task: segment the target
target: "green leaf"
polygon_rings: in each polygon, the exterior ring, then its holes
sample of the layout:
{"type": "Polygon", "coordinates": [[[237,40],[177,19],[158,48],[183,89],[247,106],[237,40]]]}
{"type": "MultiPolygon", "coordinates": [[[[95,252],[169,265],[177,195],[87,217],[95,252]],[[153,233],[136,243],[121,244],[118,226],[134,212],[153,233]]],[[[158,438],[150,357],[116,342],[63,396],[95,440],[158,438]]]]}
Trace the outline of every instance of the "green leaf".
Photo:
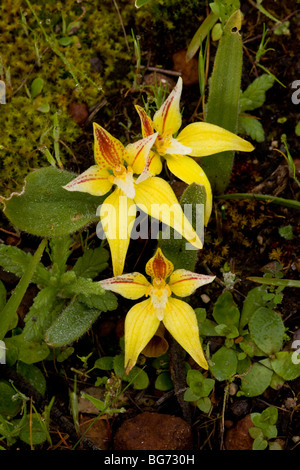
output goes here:
{"type": "Polygon", "coordinates": [[[271,359],[271,365],[276,374],[281,377],[285,380],[289,381],[294,380],[300,376],[300,363],[299,352],[295,351],[294,352],[288,351],[281,351],[275,354],[275,359],[271,359]]]}
{"type": "Polygon", "coordinates": [[[77,176],[75,174],[52,167],[38,169],[27,176],[25,186],[23,190],[20,194],[13,193],[8,199],[4,199],[4,213],[8,218],[12,224],[21,230],[34,235],[50,238],[70,234],[99,219],[96,214],[97,207],[103,202],[106,196],[100,197],[92,196],[86,193],[66,191],[63,187],[77,176]]]}
{"type": "Polygon", "coordinates": [[[9,329],[13,319],[29,285],[32,279],[37,266],[38,265],[43,252],[46,245],[46,241],[44,238],[39,245],[34,255],[30,261],[28,265],[28,269],[24,273],[17,286],[3,309],[1,313],[0,335],[0,339],[3,339],[9,329]]]}
{"type": "Polygon", "coordinates": [[[49,348],[46,343],[40,342],[29,342],[25,340],[23,334],[19,334],[5,339],[5,344],[7,348],[7,357],[12,351],[12,355],[21,361],[27,364],[32,364],[37,362],[42,361],[48,357],[50,352],[49,348]]]}
{"type": "Polygon", "coordinates": [[[197,393],[194,392],[191,388],[187,388],[184,393],[184,400],[188,402],[193,402],[197,401],[199,397],[197,393]]]}
{"type": "Polygon", "coordinates": [[[255,450],[265,450],[268,446],[268,442],[263,437],[259,436],[254,441],[252,445],[252,449],[255,450]]]}
{"type": "Polygon", "coordinates": [[[228,291],[226,291],[220,295],[217,300],[214,306],[213,313],[214,318],[218,324],[224,324],[231,327],[232,326],[238,327],[239,323],[240,315],[239,309],[234,301],[232,294],[228,291]]]}
{"type": "Polygon", "coordinates": [[[105,411],[106,405],[103,401],[95,397],[84,392],[82,392],[81,397],[87,399],[101,412],[105,411]]]}
{"type": "Polygon", "coordinates": [[[260,349],[268,355],[273,354],[281,349],[283,342],[285,329],[283,321],[278,313],[266,307],[261,307],[255,311],[249,322],[249,329],[252,339],[260,349]]]}
{"type": "Polygon", "coordinates": [[[243,340],[239,345],[243,352],[244,351],[249,357],[260,356],[265,356],[265,353],[261,350],[258,347],[254,342],[249,334],[245,335],[243,340]]]}
{"type": "Polygon", "coordinates": [[[235,351],[224,346],[222,346],[217,352],[213,354],[211,359],[212,365],[210,367],[211,372],[218,381],[228,380],[232,378],[236,372],[237,366],[237,356],[235,351]]]}
{"type": "Polygon", "coordinates": [[[61,347],[72,343],[78,339],[84,334],[85,334],[99,316],[101,312],[100,310],[88,307],[84,304],[75,299],[66,307],[58,318],[51,326],[46,333],[45,339],[48,344],[55,347],[61,347]]]}
{"type": "MultiPolygon", "coordinates": [[[[12,273],[19,277],[21,277],[28,269],[30,263],[32,259],[31,253],[26,252],[21,249],[17,247],[8,245],[0,244],[0,264],[5,271],[12,273]]],[[[38,263],[35,273],[33,275],[32,281],[35,283],[44,285],[49,282],[50,274],[48,270],[44,267],[42,263],[38,263]]]]}
{"type": "Polygon", "coordinates": [[[34,413],[30,416],[26,416],[25,422],[21,429],[19,436],[22,441],[29,445],[36,445],[41,444],[47,440],[47,433],[44,425],[42,424],[40,415],[34,413]]]}
{"type": "MultiPolygon", "coordinates": [[[[231,132],[236,133],[238,129],[238,117],[241,80],[243,57],[243,49],[242,40],[240,32],[241,26],[241,14],[240,10],[236,10],[229,18],[224,27],[223,34],[219,42],[210,83],[208,100],[207,105],[206,122],[217,125],[231,132]]],[[[228,151],[201,158],[201,166],[205,172],[211,184],[214,195],[224,193],[230,179],[234,158],[234,151],[228,151]]]]}
{"type": "Polygon", "coordinates": [[[146,372],[135,365],[127,375],[125,372],[124,359],[124,355],[121,354],[114,357],[114,373],[124,381],[131,383],[135,389],[140,390],[146,389],[149,385],[149,378],[146,372]]]}
{"type": "Polygon", "coordinates": [[[145,5],[151,1],[152,0],[135,0],[135,5],[138,9],[139,8],[145,5]]]}
{"type": "Polygon", "coordinates": [[[197,401],[197,407],[202,411],[205,413],[207,413],[210,411],[211,407],[211,401],[209,397],[206,396],[201,398],[197,401]]]}
{"type": "Polygon", "coordinates": [[[6,298],[7,294],[6,289],[2,281],[0,281],[0,313],[2,309],[5,306],[6,302],[6,298]]]}
{"type": "Polygon", "coordinates": [[[254,140],[260,143],[264,141],[265,139],[265,133],[262,125],[260,121],[256,118],[252,116],[239,116],[239,133],[241,134],[245,134],[249,136],[254,140]]]}
{"type": "Polygon", "coordinates": [[[36,366],[32,364],[26,364],[21,361],[19,361],[17,365],[17,371],[19,375],[20,375],[27,381],[42,395],[44,395],[46,391],[46,381],[44,376],[40,369],[36,366]]]}
{"type": "Polygon", "coordinates": [[[1,396],[0,405],[0,414],[8,416],[16,416],[21,409],[22,405],[22,401],[20,398],[16,399],[14,397],[16,394],[16,392],[12,386],[8,382],[4,380],[0,380],[0,398],[1,396]]]}
{"type": "Polygon", "coordinates": [[[295,129],[295,134],[298,136],[300,136],[300,121],[299,121],[296,126],[295,129]]]}
{"type": "Polygon", "coordinates": [[[112,356],[105,356],[96,360],[94,364],[94,367],[102,370],[109,370],[113,369],[113,365],[114,357],[112,356]]]}
{"type": "Polygon", "coordinates": [[[171,378],[170,372],[166,371],[165,371],[161,373],[160,373],[156,379],[155,382],[155,387],[157,390],[164,391],[168,391],[174,388],[173,382],[171,378]]]}
{"type": "Polygon", "coordinates": [[[264,286],[259,286],[254,288],[249,291],[245,300],[244,301],[242,310],[241,315],[239,328],[242,329],[247,325],[250,319],[253,314],[257,309],[266,305],[266,301],[264,299],[264,295],[267,291],[264,286]]]}
{"type": "Polygon", "coordinates": [[[36,77],[31,84],[31,89],[30,91],[32,99],[36,98],[41,92],[43,88],[44,84],[44,80],[40,77],[36,77]]]}
{"type": "Polygon", "coordinates": [[[254,80],[242,94],[240,98],[240,113],[246,111],[250,111],[262,106],[265,101],[266,97],[266,92],[272,87],[274,83],[274,77],[268,74],[264,74],[254,80]]]}
{"type": "MultiPolygon", "coordinates": [[[[259,396],[267,389],[270,384],[273,373],[273,371],[262,365],[258,363],[254,363],[250,369],[243,377],[241,381],[241,389],[242,395],[249,397],[259,396]]],[[[241,394],[238,392],[239,396],[241,394]]]]}
{"type": "Polygon", "coordinates": [[[43,339],[46,332],[51,325],[57,318],[65,305],[65,301],[57,296],[58,292],[56,288],[52,287],[46,287],[39,292],[35,297],[33,303],[24,319],[25,323],[23,331],[23,336],[26,341],[39,341],[43,339]]]}
{"type": "Polygon", "coordinates": [[[65,272],[68,259],[71,253],[71,247],[73,240],[70,236],[60,237],[51,239],[49,243],[50,251],[50,258],[53,264],[51,272],[53,276],[54,275],[58,276],[65,272]]]}
{"type": "Polygon", "coordinates": [[[107,249],[100,247],[93,249],[88,249],[84,252],[82,256],[78,258],[75,264],[73,269],[77,276],[93,279],[95,277],[105,269],[108,265],[109,253],[107,249]]]}

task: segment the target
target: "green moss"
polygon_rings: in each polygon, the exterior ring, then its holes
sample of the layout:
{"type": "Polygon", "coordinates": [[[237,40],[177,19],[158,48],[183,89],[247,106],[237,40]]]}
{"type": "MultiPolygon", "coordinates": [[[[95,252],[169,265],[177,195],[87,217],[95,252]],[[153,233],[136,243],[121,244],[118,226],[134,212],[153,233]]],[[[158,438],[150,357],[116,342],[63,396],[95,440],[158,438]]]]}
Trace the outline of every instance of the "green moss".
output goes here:
{"type": "MultiPolygon", "coordinates": [[[[49,164],[45,156],[39,149],[46,145],[53,155],[53,114],[59,112],[60,138],[66,146],[61,145],[61,157],[66,166],[73,161],[72,152],[76,155],[76,142],[82,131],[72,119],[68,112],[68,106],[73,101],[87,103],[89,108],[117,89],[130,85],[127,75],[131,73],[131,53],[128,52],[119,18],[112,2],[92,0],[83,4],[68,0],[62,2],[54,1],[31,1],[32,6],[51,42],[48,41],[29,8],[25,0],[6,1],[0,4],[0,56],[0,78],[6,82],[6,105],[0,105],[0,126],[1,130],[0,145],[0,194],[6,196],[22,187],[24,178],[29,171],[49,164]],[[30,96],[31,82],[37,77],[42,78],[44,82],[42,93],[33,100],[30,96]],[[78,89],[68,67],[55,51],[56,48],[61,52],[70,65],[82,89],[78,89]],[[46,104],[45,113],[38,109],[46,104]],[[93,66],[93,61],[96,57],[98,67],[93,66]],[[61,39],[66,40],[67,45],[63,47],[61,39]]],[[[119,6],[124,22],[135,13],[134,5],[119,0],[119,6]]]]}

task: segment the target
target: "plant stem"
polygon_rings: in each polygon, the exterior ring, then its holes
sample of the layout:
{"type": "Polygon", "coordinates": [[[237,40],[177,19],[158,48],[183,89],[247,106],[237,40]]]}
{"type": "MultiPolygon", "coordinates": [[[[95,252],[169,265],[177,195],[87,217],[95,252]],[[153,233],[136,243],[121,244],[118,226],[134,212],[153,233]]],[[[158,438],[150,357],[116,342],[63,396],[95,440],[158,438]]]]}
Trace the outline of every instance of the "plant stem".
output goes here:
{"type": "Polygon", "coordinates": [[[44,250],[47,243],[47,239],[43,239],[36,251],[29,264],[27,269],[23,275],[16,288],[3,309],[0,313],[0,339],[2,340],[5,336],[15,315],[20,304],[30,283],[34,273],[42,255],[44,250]]]}
{"type": "Polygon", "coordinates": [[[295,200],[287,199],[274,196],[268,195],[249,193],[232,193],[234,194],[229,194],[217,196],[214,198],[219,199],[223,199],[227,200],[234,199],[253,199],[260,200],[268,202],[298,210],[300,210],[300,202],[295,200]]]}

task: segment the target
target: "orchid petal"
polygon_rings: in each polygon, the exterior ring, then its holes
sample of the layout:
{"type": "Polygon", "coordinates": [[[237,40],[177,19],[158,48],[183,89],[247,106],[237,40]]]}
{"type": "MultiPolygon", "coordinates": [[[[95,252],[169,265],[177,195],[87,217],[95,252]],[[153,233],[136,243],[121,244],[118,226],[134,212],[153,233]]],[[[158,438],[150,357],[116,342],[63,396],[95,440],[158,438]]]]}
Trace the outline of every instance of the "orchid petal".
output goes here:
{"type": "Polygon", "coordinates": [[[66,185],[62,187],[69,191],[78,191],[88,193],[95,196],[100,196],[104,195],[109,192],[112,186],[112,182],[108,181],[109,175],[107,170],[100,169],[98,165],[94,165],[81,174],[66,185]]]}
{"type": "Polygon", "coordinates": [[[143,170],[137,179],[135,183],[138,184],[152,176],[159,174],[162,170],[162,164],[160,155],[156,152],[150,151],[143,170]]]}
{"type": "Polygon", "coordinates": [[[183,181],[188,184],[196,183],[204,186],[206,193],[206,198],[204,222],[207,226],[212,210],[212,195],[211,186],[209,181],[205,173],[198,163],[190,157],[183,155],[167,155],[165,156],[168,168],[175,176],[183,181]]]}
{"type": "Polygon", "coordinates": [[[151,177],[139,184],[135,185],[136,192],[134,200],[137,205],[142,210],[152,217],[159,220],[165,224],[173,228],[190,243],[200,250],[203,246],[202,243],[183,211],[173,191],[168,183],[164,180],[158,177],[151,177]]]}
{"type": "Polygon", "coordinates": [[[101,169],[112,169],[118,167],[123,164],[125,156],[125,149],[122,143],[103,128],[99,125],[97,123],[93,123],[94,135],[94,153],[95,161],[101,169]]]}
{"type": "Polygon", "coordinates": [[[208,365],[204,355],[202,347],[200,342],[198,326],[196,315],[191,306],[184,301],[170,297],[165,309],[165,314],[163,322],[166,328],[174,338],[196,362],[200,366],[205,369],[208,369],[208,365]]]}
{"type": "Polygon", "coordinates": [[[132,169],[135,174],[140,174],[143,170],[147,161],[149,153],[156,139],[158,134],[156,133],[151,135],[137,141],[126,146],[126,154],[125,159],[127,163],[132,169]]]}
{"type": "Polygon", "coordinates": [[[180,110],[180,101],[182,90],[182,79],[180,76],[176,85],[172,91],[156,113],[155,114],[153,120],[154,128],[162,135],[172,135],[176,133],[179,129],[181,125],[182,121],[180,110]]]}
{"type": "Polygon", "coordinates": [[[154,132],[154,128],[152,120],[147,114],[145,110],[141,107],[137,105],[135,107],[139,115],[141,121],[142,133],[143,137],[149,136],[153,134],[154,132]]]}
{"type": "Polygon", "coordinates": [[[111,291],[121,295],[128,299],[135,300],[140,298],[144,296],[150,284],[147,280],[144,275],[134,272],[110,278],[99,282],[103,289],[111,291]]]}
{"type": "Polygon", "coordinates": [[[118,189],[109,195],[101,206],[100,211],[100,217],[104,231],[110,247],[112,261],[114,276],[121,275],[123,271],[127,252],[130,241],[130,235],[136,215],[136,208],[133,200],[128,198],[118,189]]]}
{"type": "Polygon", "coordinates": [[[136,363],[139,355],[151,339],[155,334],[159,326],[160,322],[155,314],[155,310],[150,299],[148,299],[135,305],[130,309],[126,316],[125,323],[125,363],[126,373],[129,373],[136,363]]]}
{"type": "Polygon", "coordinates": [[[192,150],[192,148],[185,145],[184,145],[176,139],[171,137],[164,139],[164,144],[163,142],[164,150],[163,155],[168,154],[172,154],[189,155],[192,150]]]}
{"type": "Polygon", "coordinates": [[[156,278],[160,278],[165,279],[170,276],[170,275],[173,271],[174,267],[171,261],[168,260],[163,254],[160,248],[159,247],[156,251],[154,256],[147,262],[145,272],[150,276],[156,278]]]}
{"type": "Polygon", "coordinates": [[[183,144],[192,148],[190,155],[201,157],[206,156],[225,151],[231,150],[249,152],[253,150],[254,148],[251,143],[228,131],[216,125],[203,122],[198,122],[187,125],[177,136],[177,140],[183,144]]]}
{"type": "Polygon", "coordinates": [[[182,297],[186,297],[193,294],[197,288],[209,283],[213,282],[216,276],[212,276],[195,273],[184,269],[177,269],[171,274],[170,279],[168,284],[172,292],[177,296],[182,297]]]}

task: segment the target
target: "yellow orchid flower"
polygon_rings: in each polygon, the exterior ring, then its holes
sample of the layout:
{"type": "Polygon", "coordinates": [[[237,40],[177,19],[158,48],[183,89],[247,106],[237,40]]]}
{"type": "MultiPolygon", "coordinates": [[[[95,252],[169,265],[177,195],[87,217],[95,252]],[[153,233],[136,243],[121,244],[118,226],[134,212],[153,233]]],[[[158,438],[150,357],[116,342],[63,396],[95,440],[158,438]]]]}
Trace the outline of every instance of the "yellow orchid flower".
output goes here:
{"type": "Polygon", "coordinates": [[[179,77],[177,84],[168,97],[154,115],[153,120],[149,117],[144,109],[136,104],[136,109],[140,117],[143,137],[150,136],[157,132],[153,150],[149,153],[148,162],[143,170],[144,174],[152,173],[159,174],[162,169],[161,157],[164,158],[169,169],[176,177],[188,184],[196,183],[204,185],[206,192],[205,225],[208,223],[212,209],[212,193],[209,181],[205,173],[198,163],[190,157],[202,157],[225,151],[232,150],[250,152],[255,148],[248,142],[236,135],[218,126],[204,122],[196,122],[188,125],[180,131],[176,138],[172,137],[179,131],[182,123],[182,119],[180,111],[180,101],[182,90],[182,78],[179,77]]]}
{"type": "Polygon", "coordinates": [[[126,315],[125,324],[125,366],[127,374],[134,367],[139,355],[144,349],[155,334],[162,323],[175,339],[202,368],[208,369],[208,365],[200,342],[198,325],[195,312],[189,304],[179,299],[172,297],[172,292],[175,296],[184,297],[191,295],[197,288],[213,281],[215,276],[202,275],[183,269],[174,270],[174,266],[163,254],[159,247],[155,254],[146,264],[146,274],[152,278],[151,284],[143,274],[135,272],[126,274],[100,281],[100,285],[105,289],[119,294],[126,298],[135,300],[145,296],[149,298],[134,305],[126,315]]]}
{"type": "Polygon", "coordinates": [[[125,147],[119,140],[114,137],[98,124],[94,123],[94,137],[95,141],[94,152],[96,165],[92,166],[64,187],[67,191],[79,191],[89,193],[96,196],[102,196],[114,189],[106,198],[100,209],[100,217],[111,251],[113,270],[115,276],[122,274],[130,240],[130,236],[136,216],[136,206],[153,218],[157,219],[173,228],[190,243],[198,249],[202,249],[202,243],[183,211],[173,191],[168,183],[161,178],[142,175],[136,176],[141,173],[147,160],[148,154],[155,141],[157,134],[155,133],[125,147]]]}

